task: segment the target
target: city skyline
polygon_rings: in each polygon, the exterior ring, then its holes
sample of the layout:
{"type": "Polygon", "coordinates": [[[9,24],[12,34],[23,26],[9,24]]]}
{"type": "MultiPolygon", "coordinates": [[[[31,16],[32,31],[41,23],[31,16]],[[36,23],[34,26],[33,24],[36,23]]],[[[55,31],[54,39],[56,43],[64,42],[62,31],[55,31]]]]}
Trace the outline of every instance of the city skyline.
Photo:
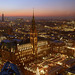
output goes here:
{"type": "Polygon", "coordinates": [[[37,1],[31,0],[15,0],[11,1],[9,0],[4,1],[0,0],[0,75],[75,75],[75,13],[75,8],[74,10],[75,5],[75,1],[73,0],[35,0],[37,1]]]}
{"type": "Polygon", "coordinates": [[[0,16],[1,16],[3,12],[5,15],[6,16],[32,16],[32,11],[34,7],[35,11],[35,16],[75,16],[75,8],[74,10],[75,5],[75,1],[73,0],[42,0],[44,1],[40,0],[35,0],[37,1],[33,0],[18,0],[20,1],[16,0],[12,0],[14,1],[7,0],[6,2],[3,0],[1,0],[0,3],[0,16]]]}

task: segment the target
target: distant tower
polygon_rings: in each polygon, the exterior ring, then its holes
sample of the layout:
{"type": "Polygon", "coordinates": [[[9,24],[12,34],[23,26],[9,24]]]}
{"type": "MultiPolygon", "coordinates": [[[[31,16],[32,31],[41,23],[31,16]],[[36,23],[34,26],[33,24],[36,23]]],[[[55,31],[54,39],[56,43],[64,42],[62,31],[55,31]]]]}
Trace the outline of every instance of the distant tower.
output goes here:
{"type": "Polygon", "coordinates": [[[33,47],[33,53],[37,58],[37,31],[35,25],[34,13],[34,9],[33,12],[32,25],[30,31],[30,41],[33,47]]]}
{"type": "Polygon", "coordinates": [[[4,14],[2,14],[2,22],[4,22],[4,14]]]}

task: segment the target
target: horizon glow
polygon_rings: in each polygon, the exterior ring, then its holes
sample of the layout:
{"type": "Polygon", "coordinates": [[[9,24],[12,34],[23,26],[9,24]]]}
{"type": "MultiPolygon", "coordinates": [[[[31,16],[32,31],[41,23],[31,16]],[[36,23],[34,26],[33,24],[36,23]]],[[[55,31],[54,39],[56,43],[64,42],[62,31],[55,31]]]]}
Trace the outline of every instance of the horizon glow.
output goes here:
{"type": "Polygon", "coordinates": [[[75,16],[75,0],[0,0],[0,16],[1,16],[3,12],[5,15],[6,16],[32,16],[33,11],[33,7],[35,11],[35,16],[75,16]]]}

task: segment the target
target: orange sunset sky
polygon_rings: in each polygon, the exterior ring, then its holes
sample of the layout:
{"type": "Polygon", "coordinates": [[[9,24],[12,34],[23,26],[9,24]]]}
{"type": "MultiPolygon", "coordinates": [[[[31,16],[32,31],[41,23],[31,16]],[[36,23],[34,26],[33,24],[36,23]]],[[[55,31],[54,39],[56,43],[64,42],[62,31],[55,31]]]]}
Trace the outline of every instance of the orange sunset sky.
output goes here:
{"type": "Polygon", "coordinates": [[[1,16],[3,12],[5,15],[6,16],[32,16],[33,9],[34,7],[35,12],[35,16],[75,16],[75,0],[1,0],[0,3],[0,16],[1,16]]]}

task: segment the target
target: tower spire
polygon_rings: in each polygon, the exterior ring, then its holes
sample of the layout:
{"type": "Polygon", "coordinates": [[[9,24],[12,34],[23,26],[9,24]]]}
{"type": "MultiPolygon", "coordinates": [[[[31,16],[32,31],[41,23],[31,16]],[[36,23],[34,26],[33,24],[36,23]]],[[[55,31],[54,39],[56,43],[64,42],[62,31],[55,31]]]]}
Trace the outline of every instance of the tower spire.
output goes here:
{"type": "Polygon", "coordinates": [[[30,41],[32,45],[33,49],[33,53],[35,56],[36,58],[37,56],[37,32],[35,24],[34,13],[34,8],[33,10],[32,23],[30,33],[30,41]]]}
{"type": "Polygon", "coordinates": [[[34,7],[33,9],[33,20],[34,18],[34,7]]]}
{"type": "Polygon", "coordinates": [[[4,14],[2,12],[2,22],[4,22],[4,14]]]}
{"type": "Polygon", "coordinates": [[[34,7],[33,9],[33,13],[32,24],[32,28],[34,32],[35,27],[35,23],[34,12],[34,7]]]}

